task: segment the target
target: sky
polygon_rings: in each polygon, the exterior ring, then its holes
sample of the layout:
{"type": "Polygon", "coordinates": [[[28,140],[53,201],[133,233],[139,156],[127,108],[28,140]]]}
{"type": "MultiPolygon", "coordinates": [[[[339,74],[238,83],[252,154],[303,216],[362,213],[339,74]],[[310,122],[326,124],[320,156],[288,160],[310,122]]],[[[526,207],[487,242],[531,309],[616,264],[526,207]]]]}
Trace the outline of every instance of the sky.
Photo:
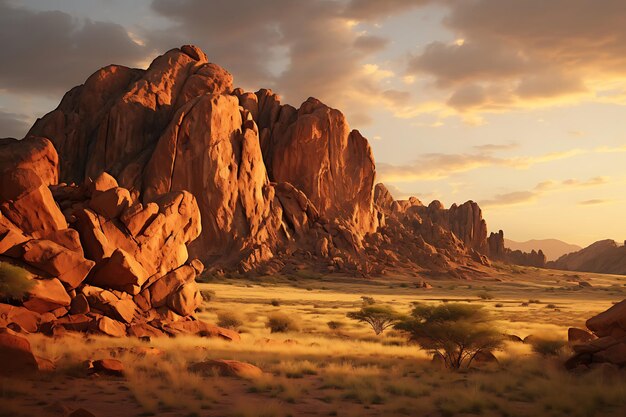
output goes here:
{"type": "Polygon", "coordinates": [[[63,94],[99,68],[112,63],[144,68],[158,55],[187,43],[200,46],[211,60],[233,73],[236,85],[250,91],[269,87],[296,108],[311,95],[346,113],[350,125],[369,139],[377,164],[377,180],[386,184],[397,200],[414,195],[426,204],[437,198],[446,206],[470,200],[479,202],[490,231],[504,230],[507,238],[517,240],[555,238],[584,246],[601,239],[626,240],[625,202],[626,170],[626,6],[625,0],[237,0],[0,0],[0,137],[23,137],[34,120],[57,106],[63,94]]]}

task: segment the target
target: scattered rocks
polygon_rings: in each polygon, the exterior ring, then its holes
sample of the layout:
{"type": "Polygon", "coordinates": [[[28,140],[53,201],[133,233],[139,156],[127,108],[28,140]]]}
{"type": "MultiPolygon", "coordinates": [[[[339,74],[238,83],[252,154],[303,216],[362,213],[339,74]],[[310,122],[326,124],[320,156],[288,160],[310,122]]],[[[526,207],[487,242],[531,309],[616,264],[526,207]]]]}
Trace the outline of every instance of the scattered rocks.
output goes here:
{"type": "Polygon", "coordinates": [[[232,360],[209,360],[192,364],[188,369],[193,372],[208,376],[218,375],[223,376],[228,376],[244,378],[256,378],[263,375],[263,371],[259,368],[251,364],[232,360]]]}

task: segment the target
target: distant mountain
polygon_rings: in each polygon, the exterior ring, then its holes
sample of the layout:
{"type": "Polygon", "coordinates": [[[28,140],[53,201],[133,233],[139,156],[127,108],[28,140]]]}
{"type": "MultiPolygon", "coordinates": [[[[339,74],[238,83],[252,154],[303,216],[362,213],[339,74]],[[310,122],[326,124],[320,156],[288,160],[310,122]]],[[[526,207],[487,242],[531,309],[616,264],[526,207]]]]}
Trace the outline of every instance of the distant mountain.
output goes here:
{"type": "Polygon", "coordinates": [[[542,250],[548,261],[553,261],[568,253],[579,251],[582,247],[555,239],[539,239],[541,240],[534,239],[523,242],[519,242],[508,239],[505,239],[505,247],[515,250],[519,250],[523,252],[531,252],[533,249],[537,251],[542,250]]]}
{"type": "Polygon", "coordinates": [[[608,239],[593,243],[593,244],[579,251],[562,256],[554,262],[550,262],[547,266],[550,268],[575,271],[604,273],[613,274],[626,274],[626,247],[619,245],[613,240],[608,239]]]}

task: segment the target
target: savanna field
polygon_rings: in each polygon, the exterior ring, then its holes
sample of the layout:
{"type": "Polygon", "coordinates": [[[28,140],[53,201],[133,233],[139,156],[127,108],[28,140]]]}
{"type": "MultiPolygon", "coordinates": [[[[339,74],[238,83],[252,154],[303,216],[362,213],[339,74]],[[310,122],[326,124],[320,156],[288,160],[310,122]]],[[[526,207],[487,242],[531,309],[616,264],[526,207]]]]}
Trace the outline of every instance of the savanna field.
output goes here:
{"type": "Polygon", "coordinates": [[[403,416],[623,416],[626,409],[626,379],[622,373],[601,367],[585,373],[568,372],[562,363],[572,354],[566,343],[568,327],[584,327],[585,320],[626,297],[626,276],[577,273],[505,266],[499,268],[496,277],[466,281],[457,279],[431,278],[432,289],[419,288],[420,278],[353,279],[307,274],[304,270],[292,277],[267,277],[255,280],[219,278],[200,284],[205,301],[198,318],[239,330],[241,342],[199,337],[153,338],[148,342],[133,338],[114,338],[69,333],[54,339],[38,334],[28,336],[36,354],[56,361],[56,371],[24,379],[2,379],[1,398],[3,416],[56,416],[83,406],[99,416],[403,416]],[[434,305],[457,302],[483,306],[495,320],[497,328],[505,334],[554,342],[549,349],[538,349],[531,343],[508,340],[495,354],[499,362],[453,371],[431,362],[432,354],[409,342],[406,334],[390,328],[377,337],[369,325],[347,318],[346,314],[362,307],[364,297],[372,297],[378,304],[391,306],[401,313],[410,313],[413,301],[434,305]],[[264,373],[260,376],[244,378],[189,371],[191,364],[208,359],[233,359],[258,366],[264,373]],[[125,366],[124,376],[86,375],[84,361],[103,358],[118,358],[125,366]],[[268,319],[276,316],[290,321],[285,332],[272,332],[267,326],[268,319]],[[579,281],[589,282],[591,286],[580,286],[579,281]]]}

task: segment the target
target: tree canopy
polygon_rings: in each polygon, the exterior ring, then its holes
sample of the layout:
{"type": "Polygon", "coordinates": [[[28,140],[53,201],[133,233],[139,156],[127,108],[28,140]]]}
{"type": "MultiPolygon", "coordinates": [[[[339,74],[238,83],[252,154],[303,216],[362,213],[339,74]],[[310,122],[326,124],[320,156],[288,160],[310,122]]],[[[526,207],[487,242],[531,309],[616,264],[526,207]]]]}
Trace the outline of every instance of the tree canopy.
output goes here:
{"type": "Polygon", "coordinates": [[[380,334],[386,329],[392,326],[402,319],[403,319],[403,315],[402,315],[389,306],[377,304],[366,304],[358,311],[346,313],[348,318],[367,323],[371,326],[377,336],[380,334]]]}
{"type": "Polygon", "coordinates": [[[423,348],[442,356],[447,367],[456,369],[466,366],[470,366],[473,360],[479,352],[491,351],[500,347],[504,337],[494,326],[488,315],[480,306],[455,303],[449,303],[433,306],[419,303],[415,303],[411,315],[395,325],[395,328],[409,332],[412,340],[416,342],[423,348]]]}

